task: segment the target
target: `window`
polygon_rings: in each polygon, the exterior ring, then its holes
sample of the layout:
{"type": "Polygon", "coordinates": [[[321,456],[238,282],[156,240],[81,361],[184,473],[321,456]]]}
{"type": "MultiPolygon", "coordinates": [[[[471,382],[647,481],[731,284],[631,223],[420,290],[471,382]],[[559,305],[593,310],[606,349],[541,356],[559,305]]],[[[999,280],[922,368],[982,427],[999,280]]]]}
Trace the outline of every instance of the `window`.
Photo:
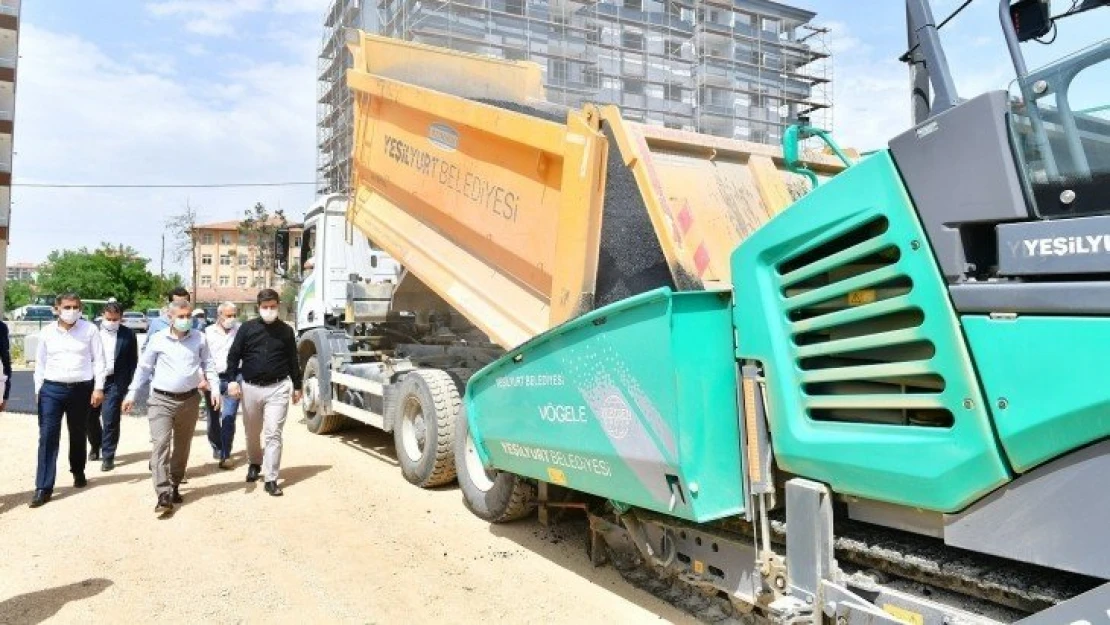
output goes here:
{"type": "Polygon", "coordinates": [[[505,5],[505,11],[508,13],[518,15],[524,15],[525,0],[506,0],[505,5]]]}
{"type": "Polygon", "coordinates": [[[263,285],[263,279],[260,277],[255,276],[251,284],[255,287],[262,287],[263,285]]]}
{"type": "Polygon", "coordinates": [[[241,268],[247,266],[248,262],[248,255],[239,254],[238,257],[238,264],[241,268]]]}
{"type": "Polygon", "coordinates": [[[220,245],[232,245],[232,234],[228,233],[221,233],[220,238],[220,245]]]}
{"type": "Polygon", "coordinates": [[[761,26],[762,30],[776,34],[776,35],[780,33],[781,24],[779,20],[763,16],[761,26]]]}
{"type": "Polygon", "coordinates": [[[224,254],[220,256],[220,266],[230,266],[232,263],[230,255],[224,254]]]}
{"type": "Polygon", "coordinates": [[[645,87],[643,80],[626,78],[622,79],[623,87],[623,91],[625,94],[636,95],[643,95],[645,87]]]}
{"type": "Polygon", "coordinates": [[[623,6],[627,9],[639,10],[643,10],[642,0],[624,0],[623,6]]]}
{"type": "Polygon", "coordinates": [[[549,62],[549,82],[556,84],[565,84],[567,80],[567,63],[565,60],[557,59],[551,59],[549,62]]]}
{"type": "Polygon", "coordinates": [[[644,46],[644,37],[642,33],[630,31],[624,31],[622,34],[622,46],[629,49],[636,50],[643,50],[644,46]]]}
{"type": "Polygon", "coordinates": [[[595,88],[599,87],[599,74],[597,69],[593,67],[588,67],[583,70],[583,80],[586,85],[595,88]]]}
{"type": "Polygon", "coordinates": [[[294,239],[293,247],[298,248],[302,246],[302,237],[301,235],[297,235],[294,239]]]}
{"type": "Polygon", "coordinates": [[[586,33],[586,40],[588,44],[596,45],[600,42],[601,36],[602,31],[600,26],[593,26],[588,29],[586,33]]]}
{"type": "Polygon", "coordinates": [[[209,265],[209,266],[213,264],[213,259],[212,254],[203,254],[201,257],[201,265],[209,265]]]}
{"type": "Polygon", "coordinates": [[[226,276],[221,276],[219,277],[219,281],[218,283],[220,287],[228,286],[229,282],[229,277],[225,275],[226,276]]]}
{"type": "Polygon", "coordinates": [[[210,287],[212,284],[212,277],[209,275],[203,275],[200,280],[201,286],[206,287],[210,287]]]}
{"type": "Polygon", "coordinates": [[[552,19],[552,32],[556,35],[561,35],[565,36],[567,33],[567,24],[564,18],[560,16],[554,16],[552,19]]]}
{"type": "Polygon", "coordinates": [[[682,101],[682,97],[683,91],[679,85],[664,85],[664,95],[665,99],[678,102],[682,101]]]}
{"type": "Polygon", "coordinates": [[[206,232],[202,234],[201,240],[203,245],[209,245],[213,244],[214,239],[212,233],[206,232]]]}
{"type": "Polygon", "coordinates": [[[237,278],[237,286],[240,287],[246,287],[248,283],[248,278],[245,276],[241,276],[237,278]]]}
{"type": "Polygon", "coordinates": [[[666,52],[667,56],[681,57],[683,44],[681,41],[668,40],[665,42],[666,52]]]}
{"type": "Polygon", "coordinates": [[[529,56],[527,49],[515,48],[505,48],[503,51],[503,55],[506,60],[510,60],[521,61],[528,60],[529,56]]]}

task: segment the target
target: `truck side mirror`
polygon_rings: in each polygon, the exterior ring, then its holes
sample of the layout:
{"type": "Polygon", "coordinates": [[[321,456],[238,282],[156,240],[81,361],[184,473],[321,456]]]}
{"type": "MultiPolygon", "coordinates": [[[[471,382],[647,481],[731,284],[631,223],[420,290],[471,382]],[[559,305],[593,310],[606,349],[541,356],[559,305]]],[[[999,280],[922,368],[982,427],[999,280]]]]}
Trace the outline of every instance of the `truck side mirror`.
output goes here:
{"type": "Polygon", "coordinates": [[[1019,0],[1010,6],[1010,16],[1019,40],[1023,42],[1042,37],[1050,32],[1052,28],[1052,20],[1050,16],[1050,0],[1019,0]]]}
{"type": "Polygon", "coordinates": [[[275,233],[274,248],[273,265],[274,271],[280,275],[285,274],[289,251],[289,232],[288,228],[281,228],[275,233]]]}

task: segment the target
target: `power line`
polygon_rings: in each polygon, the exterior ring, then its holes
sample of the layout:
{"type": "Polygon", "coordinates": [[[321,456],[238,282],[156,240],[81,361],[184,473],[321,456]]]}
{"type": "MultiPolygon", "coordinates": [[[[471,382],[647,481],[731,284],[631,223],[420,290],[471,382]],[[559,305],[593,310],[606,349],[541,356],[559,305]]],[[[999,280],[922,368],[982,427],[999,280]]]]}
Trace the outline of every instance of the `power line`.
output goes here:
{"type": "Polygon", "coordinates": [[[284,181],[280,182],[255,182],[233,183],[200,183],[160,184],[156,183],[146,184],[115,184],[77,183],[12,183],[12,187],[66,189],[67,188],[91,188],[95,189],[106,188],[146,189],[167,188],[237,188],[260,187],[305,186],[316,185],[316,182],[296,181],[284,181]]]}

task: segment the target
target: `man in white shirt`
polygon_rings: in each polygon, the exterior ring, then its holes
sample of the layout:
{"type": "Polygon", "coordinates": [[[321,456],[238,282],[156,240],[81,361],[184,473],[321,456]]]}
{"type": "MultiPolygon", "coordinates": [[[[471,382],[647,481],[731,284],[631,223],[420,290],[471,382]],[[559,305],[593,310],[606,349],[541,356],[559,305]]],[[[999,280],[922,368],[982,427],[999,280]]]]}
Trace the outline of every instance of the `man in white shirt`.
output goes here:
{"type": "Polygon", "coordinates": [[[38,463],[36,475],[36,490],[30,505],[33,509],[49,501],[55,483],[62,419],[64,413],[69,437],[69,461],[75,487],[81,488],[88,484],[84,472],[86,461],[86,433],[88,414],[91,407],[99,406],[104,398],[105,362],[102,345],[95,325],[81,318],[81,299],[74,293],[65,293],[56,298],[54,310],[59,319],[41,330],[35,361],[34,380],[37,398],[39,428],[38,463]]]}
{"type": "MultiPolygon", "coordinates": [[[[123,404],[124,411],[130,412],[134,406],[136,393],[150,382],[151,390],[147,413],[153,446],[151,462],[152,478],[157,496],[156,513],[171,513],[175,503],[183,502],[178,488],[184,478],[200,403],[199,382],[206,377],[211,390],[219,387],[214,362],[203,334],[192,329],[189,304],[175,301],[168,308],[173,326],[149,337],[139,362],[138,374],[132,383],[123,404]]],[[[219,407],[220,394],[215,389],[211,394],[211,403],[219,407]]]]}
{"type": "Polygon", "coordinates": [[[239,327],[236,305],[229,301],[222,304],[218,307],[216,322],[204,329],[206,338],[216,364],[216,369],[219,376],[219,392],[221,396],[221,406],[209,406],[207,431],[208,439],[213,451],[213,458],[219,461],[219,469],[232,469],[229,459],[235,432],[235,422],[239,404],[239,400],[228,395],[228,385],[231,380],[226,373],[228,365],[228,353],[239,327]]]}

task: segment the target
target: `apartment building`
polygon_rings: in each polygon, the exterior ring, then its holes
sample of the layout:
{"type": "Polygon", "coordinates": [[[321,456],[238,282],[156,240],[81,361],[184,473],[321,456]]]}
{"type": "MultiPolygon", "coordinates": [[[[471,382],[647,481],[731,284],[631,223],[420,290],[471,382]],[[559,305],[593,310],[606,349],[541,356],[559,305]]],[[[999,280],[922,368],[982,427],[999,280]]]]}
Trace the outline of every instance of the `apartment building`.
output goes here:
{"type": "Polygon", "coordinates": [[[40,266],[33,263],[15,263],[7,266],[6,271],[6,281],[33,281],[37,275],[40,266]]]}
{"type": "MultiPolygon", "coordinates": [[[[195,300],[199,306],[211,308],[225,301],[231,301],[239,305],[241,314],[252,315],[257,311],[256,298],[258,291],[264,288],[272,288],[281,291],[285,281],[271,269],[270,263],[261,262],[259,254],[261,245],[273,245],[272,241],[259,242],[251,236],[240,232],[240,221],[225,221],[197,225],[195,232],[196,241],[194,264],[197,273],[194,278],[195,300]]],[[[296,266],[299,261],[303,230],[301,224],[286,224],[290,231],[290,247],[286,267],[296,266]]]]}
{"type": "Polygon", "coordinates": [[[10,218],[15,96],[18,59],[18,49],[20,18],[20,0],[0,0],[0,266],[6,269],[0,273],[0,308],[3,307],[7,262],[10,218]]]}
{"type": "Polygon", "coordinates": [[[318,131],[319,135],[318,186],[320,192],[349,191],[351,102],[343,80],[351,61],[343,43],[343,28],[355,27],[393,37],[503,58],[534,61],[544,67],[548,100],[576,107],[588,102],[617,104],[626,118],[647,123],[764,143],[779,143],[784,127],[803,115],[820,127],[832,127],[831,55],[826,40],[827,30],[812,24],[815,13],[770,0],[452,0],[434,2],[334,0],[326,18],[319,62],[318,131]]]}

